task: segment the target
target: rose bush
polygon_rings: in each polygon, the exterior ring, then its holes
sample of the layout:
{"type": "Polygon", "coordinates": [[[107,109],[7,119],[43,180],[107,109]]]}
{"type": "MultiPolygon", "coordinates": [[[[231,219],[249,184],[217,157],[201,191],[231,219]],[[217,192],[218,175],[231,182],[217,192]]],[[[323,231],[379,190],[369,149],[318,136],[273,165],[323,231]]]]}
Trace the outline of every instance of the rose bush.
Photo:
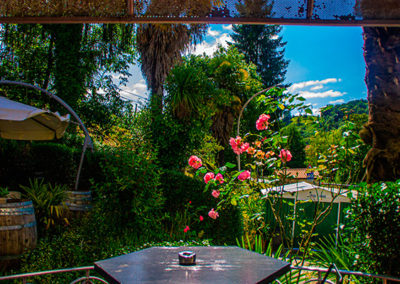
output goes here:
{"type": "Polygon", "coordinates": [[[248,134],[243,138],[239,136],[230,138],[229,143],[233,151],[238,157],[242,155],[245,159],[249,161],[245,166],[245,170],[235,170],[236,165],[229,163],[222,167],[214,169],[211,169],[204,165],[199,157],[192,155],[189,160],[189,165],[196,170],[196,177],[204,174],[203,179],[206,185],[204,190],[209,192],[218,202],[215,207],[208,212],[208,216],[215,220],[220,217],[217,211],[229,205],[237,206],[242,200],[244,203],[253,195],[259,195],[261,187],[259,180],[260,177],[264,177],[264,169],[271,170],[278,168],[286,168],[286,163],[292,159],[292,153],[283,147],[286,142],[285,138],[280,136],[276,133],[269,129],[270,121],[269,123],[270,116],[262,113],[259,117],[256,123],[256,129],[260,131],[264,131],[264,135],[254,134],[248,134]]]}

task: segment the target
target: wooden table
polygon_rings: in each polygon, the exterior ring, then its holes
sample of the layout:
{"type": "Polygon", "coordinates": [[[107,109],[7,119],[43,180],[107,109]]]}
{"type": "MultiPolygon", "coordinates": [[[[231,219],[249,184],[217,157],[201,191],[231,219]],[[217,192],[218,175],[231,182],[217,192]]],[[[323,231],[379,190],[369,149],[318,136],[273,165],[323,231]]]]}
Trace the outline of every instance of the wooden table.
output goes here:
{"type": "Polygon", "coordinates": [[[288,272],[290,269],[290,264],[286,262],[243,249],[236,247],[154,247],[117,257],[95,262],[95,270],[101,274],[109,283],[203,283],[209,284],[222,283],[269,283],[288,272]],[[192,251],[196,253],[196,265],[190,266],[185,266],[179,265],[178,256],[178,252],[187,250],[192,251]]]}

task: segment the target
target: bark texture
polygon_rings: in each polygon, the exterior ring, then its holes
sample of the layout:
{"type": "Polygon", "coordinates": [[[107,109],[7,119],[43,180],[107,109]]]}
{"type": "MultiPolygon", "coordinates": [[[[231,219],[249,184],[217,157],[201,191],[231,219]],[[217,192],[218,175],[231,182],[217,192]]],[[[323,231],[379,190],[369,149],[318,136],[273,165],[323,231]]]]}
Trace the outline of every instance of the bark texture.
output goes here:
{"type": "Polygon", "coordinates": [[[368,90],[369,114],[369,120],[360,133],[361,138],[372,147],[364,159],[364,165],[366,166],[367,182],[386,181],[400,179],[400,28],[396,27],[364,27],[364,56],[366,64],[366,73],[365,80],[368,90]]]}

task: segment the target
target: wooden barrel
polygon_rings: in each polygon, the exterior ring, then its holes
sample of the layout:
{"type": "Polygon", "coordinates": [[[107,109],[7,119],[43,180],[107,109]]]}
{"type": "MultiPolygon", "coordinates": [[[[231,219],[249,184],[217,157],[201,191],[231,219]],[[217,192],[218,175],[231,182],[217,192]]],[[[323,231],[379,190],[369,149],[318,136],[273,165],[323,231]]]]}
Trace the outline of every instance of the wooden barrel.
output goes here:
{"type": "Polygon", "coordinates": [[[36,247],[37,239],[37,228],[33,204],[31,200],[9,199],[4,203],[0,203],[0,270],[4,271],[6,269],[18,263],[18,260],[21,254],[26,250],[32,249],[36,247]]]}
{"type": "Polygon", "coordinates": [[[92,207],[91,203],[92,201],[91,191],[67,191],[67,197],[66,204],[72,214],[70,214],[74,217],[79,217],[89,211],[92,207]]]}

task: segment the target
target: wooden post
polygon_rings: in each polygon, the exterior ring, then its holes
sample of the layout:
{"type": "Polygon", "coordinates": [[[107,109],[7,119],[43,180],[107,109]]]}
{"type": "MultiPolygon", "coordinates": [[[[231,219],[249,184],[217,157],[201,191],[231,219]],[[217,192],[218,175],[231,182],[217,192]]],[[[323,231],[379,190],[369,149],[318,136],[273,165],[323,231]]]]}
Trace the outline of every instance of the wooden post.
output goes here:
{"type": "Polygon", "coordinates": [[[306,16],[307,20],[311,19],[313,14],[314,4],[314,0],[307,0],[307,12],[306,10],[307,15],[306,16]]]}
{"type": "Polygon", "coordinates": [[[133,17],[134,13],[134,8],[133,1],[135,0],[127,0],[127,6],[128,16],[133,17]]]}

